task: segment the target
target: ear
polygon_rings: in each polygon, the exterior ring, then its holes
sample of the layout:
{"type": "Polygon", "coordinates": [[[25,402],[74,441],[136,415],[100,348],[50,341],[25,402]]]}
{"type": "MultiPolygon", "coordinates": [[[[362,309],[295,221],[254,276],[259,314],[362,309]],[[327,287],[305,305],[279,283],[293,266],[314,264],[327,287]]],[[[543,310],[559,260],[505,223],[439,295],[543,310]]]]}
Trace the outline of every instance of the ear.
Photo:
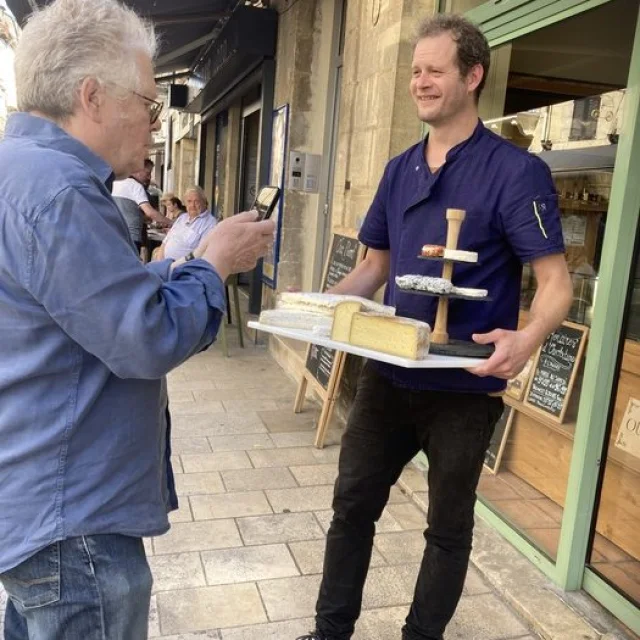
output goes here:
{"type": "Polygon", "coordinates": [[[96,79],[91,77],[86,77],[83,81],[80,86],[78,98],[81,111],[94,122],[98,123],[102,122],[104,115],[104,108],[106,93],[104,86],[96,79]]]}
{"type": "Polygon", "coordinates": [[[481,82],[484,76],[484,70],[481,64],[476,64],[469,72],[466,80],[469,93],[474,93],[481,82]]]}

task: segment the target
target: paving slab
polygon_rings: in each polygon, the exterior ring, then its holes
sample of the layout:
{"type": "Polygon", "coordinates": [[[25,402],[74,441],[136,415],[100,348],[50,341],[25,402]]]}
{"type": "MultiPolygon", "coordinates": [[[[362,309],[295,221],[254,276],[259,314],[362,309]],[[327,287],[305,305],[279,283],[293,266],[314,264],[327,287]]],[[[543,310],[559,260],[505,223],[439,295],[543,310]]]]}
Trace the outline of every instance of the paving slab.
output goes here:
{"type": "Polygon", "coordinates": [[[270,514],[273,512],[264,492],[260,491],[237,491],[239,492],[208,495],[194,495],[189,498],[193,510],[194,520],[209,520],[270,514]]]}
{"type": "Polygon", "coordinates": [[[268,544],[280,542],[290,542],[315,539],[324,539],[324,533],[313,513],[291,513],[289,514],[278,514],[270,516],[265,516],[242,518],[237,519],[237,525],[245,545],[268,544]]]}
{"type": "Polygon", "coordinates": [[[216,585],[248,582],[298,576],[299,572],[292,556],[287,546],[283,544],[277,544],[202,552],[202,558],[207,584],[216,585]]]}
{"type": "Polygon", "coordinates": [[[298,487],[296,480],[290,468],[284,467],[282,468],[272,468],[248,469],[222,472],[222,479],[227,490],[232,492],[237,491],[260,489],[264,490],[269,489],[276,489],[298,487]]]}
{"type": "Polygon", "coordinates": [[[217,586],[162,592],[157,595],[160,626],[161,633],[165,635],[253,624],[267,621],[265,611],[256,585],[252,583],[217,586]]]}
{"type": "Polygon", "coordinates": [[[176,489],[178,496],[185,496],[203,494],[213,494],[225,492],[225,486],[222,480],[220,472],[202,472],[182,474],[175,477],[176,489]]]}
{"type": "Polygon", "coordinates": [[[155,555],[180,552],[199,551],[214,549],[236,547],[242,546],[242,540],[234,520],[215,520],[183,523],[179,523],[172,526],[168,533],[153,539],[155,555]]]}

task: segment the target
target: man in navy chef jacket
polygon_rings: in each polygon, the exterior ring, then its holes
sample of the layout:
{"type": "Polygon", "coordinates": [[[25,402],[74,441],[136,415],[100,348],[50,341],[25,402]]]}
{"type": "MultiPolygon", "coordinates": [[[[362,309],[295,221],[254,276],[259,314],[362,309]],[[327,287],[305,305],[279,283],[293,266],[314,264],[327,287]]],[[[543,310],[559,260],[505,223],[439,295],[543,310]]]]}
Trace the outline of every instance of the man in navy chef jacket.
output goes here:
{"type": "Polygon", "coordinates": [[[422,449],[428,457],[429,506],[425,536],[427,542],[412,604],[401,635],[404,640],[439,640],[453,615],[463,588],[472,541],[475,494],[487,446],[504,406],[500,395],[506,380],[517,374],[547,335],[561,323],[571,305],[572,289],[565,259],[556,195],[550,172],[540,159],[492,134],[478,119],[478,99],[488,73],[490,57],[489,45],[479,29],[459,16],[439,15],[421,24],[414,50],[410,88],[420,119],[429,125],[429,137],[389,162],[358,238],[369,248],[366,259],[332,291],[370,297],[386,282],[385,303],[395,306],[398,314],[434,323],[438,298],[408,294],[395,288],[395,276],[407,274],[440,275],[441,263],[417,259],[423,244],[446,244],[446,208],[458,208],[467,211],[457,247],[479,253],[480,265],[455,265],[455,285],[488,289],[492,302],[451,301],[448,330],[451,338],[495,344],[495,354],[472,370],[404,369],[373,361],[365,364],[343,441],[333,504],[334,515],[327,539],[323,578],[316,610],[316,629],[305,640],[345,640],[351,637],[361,608],[362,591],[370,561],[375,525],[404,466],[422,449]],[[522,264],[530,261],[538,282],[527,326],[517,331],[522,264]]]}

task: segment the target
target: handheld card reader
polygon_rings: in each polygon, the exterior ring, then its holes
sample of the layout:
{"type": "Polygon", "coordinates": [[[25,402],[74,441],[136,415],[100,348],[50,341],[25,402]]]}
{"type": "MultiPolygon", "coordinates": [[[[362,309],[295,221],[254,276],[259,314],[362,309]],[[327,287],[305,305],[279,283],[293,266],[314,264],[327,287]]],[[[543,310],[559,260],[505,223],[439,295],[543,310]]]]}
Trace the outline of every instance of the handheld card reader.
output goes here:
{"type": "Polygon", "coordinates": [[[251,209],[259,211],[259,220],[265,220],[270,218],[278,202],[280,195],[280,189],[275,186],[263,186],[260,190],[251,209]]]}

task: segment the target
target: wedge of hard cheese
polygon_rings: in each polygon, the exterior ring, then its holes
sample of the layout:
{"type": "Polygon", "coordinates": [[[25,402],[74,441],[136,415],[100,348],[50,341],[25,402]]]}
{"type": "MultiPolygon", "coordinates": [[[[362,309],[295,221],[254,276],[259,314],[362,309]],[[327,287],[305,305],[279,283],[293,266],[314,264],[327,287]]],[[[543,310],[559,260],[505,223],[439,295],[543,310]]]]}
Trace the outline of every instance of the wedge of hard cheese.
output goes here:
{"type": "Polygon", "coordinates": [[[427,323],[408,318],[386,316],[374,313],[357,312],[352,315],[350,334],[348,342],[357,346],[415,360],[425,357],[428,353],[430,342],[431,328],[427,323]]]}
{"type": "Polygon", "coordinates": [[[336,341],[345,342],[349,342],[352,320],[355,314],[363,310],[362,302],[358,301],[344,301],[337,304],[335,308],[331,333],[331,339],[336,341]]]}

